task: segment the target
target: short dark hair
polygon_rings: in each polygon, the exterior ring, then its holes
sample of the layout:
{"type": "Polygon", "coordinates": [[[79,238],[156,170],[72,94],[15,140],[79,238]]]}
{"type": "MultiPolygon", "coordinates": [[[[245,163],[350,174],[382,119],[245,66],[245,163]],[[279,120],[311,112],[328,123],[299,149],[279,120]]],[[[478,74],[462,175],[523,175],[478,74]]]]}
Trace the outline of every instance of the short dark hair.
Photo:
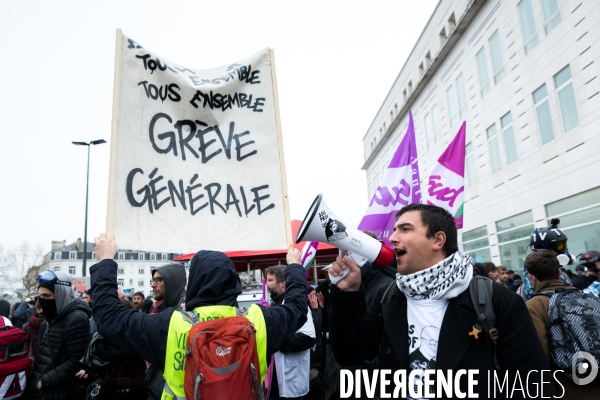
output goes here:
{"type": "Polygon", "coordinates": [[[494,263],[492,262],[484,262],[483,264],[488,272],[496,270],[496,267],[494,263]]]}
{"type": "Polygon", "coordinates": [[[524,266],[528,273],[536,277],[538,281],[543,281],[547,280],[558,279],[558,274],[560,266],[557,258],[553,252],[549,250],[538,250],[530,254],[524,259],[524,266]]]}
{"type": "Polygon", "coordinates": [[[446,257],[458,251],[457,236],[457,228],[453,217],[449,212],[442,208],[434,205],[420,204],[410,204],[403,207],[396,213],[396,221],[405,213],[414,211],[418,211],[423,225],[427,227],[427,238],[431,238],[438,232],[443,232],[446,236],[446,241],[442,250],[446,257]]]}
{"type": "Polygon", "coordinates": [[[286,282],[285,281],[285,276],[284,272],[285,266],[284,266],[276,265],[278,266],[274,266],[266,268],[265,273],[267,275],[275,275],[276,279],[276,283],[286,282]]]}

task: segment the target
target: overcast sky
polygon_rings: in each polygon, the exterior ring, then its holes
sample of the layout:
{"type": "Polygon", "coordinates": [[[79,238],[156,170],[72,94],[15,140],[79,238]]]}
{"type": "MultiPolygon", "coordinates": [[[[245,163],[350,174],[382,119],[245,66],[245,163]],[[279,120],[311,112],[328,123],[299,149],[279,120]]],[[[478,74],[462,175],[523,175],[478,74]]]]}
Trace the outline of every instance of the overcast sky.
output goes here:
{"type": "MultiPolygon", "coordinates": [[[[364,159],[362,139],[436,5],[438,0],[354,1],[172,1],[145,1],[4,1],[0,3],[0,185],[0,246],[10,248],[25,242],[42,245],[49,250],[52,239],[71,242],[84,235],[85,188],[87,149],[72,145],[71,141],[110,140],[111,128],[115,34],[117,27],[150,50],[175,63],[201,69],[229,64],[267,47],[274,49],[291,215],[291,219],[302,219],[316,195],[322,192],[330,208],[350,224],[358,224],[368,203],[365,173],[361,168],[364,159]]],[[[105,229],[110,144],[91,148],[88,235],[89,240],[105,229]]]]}

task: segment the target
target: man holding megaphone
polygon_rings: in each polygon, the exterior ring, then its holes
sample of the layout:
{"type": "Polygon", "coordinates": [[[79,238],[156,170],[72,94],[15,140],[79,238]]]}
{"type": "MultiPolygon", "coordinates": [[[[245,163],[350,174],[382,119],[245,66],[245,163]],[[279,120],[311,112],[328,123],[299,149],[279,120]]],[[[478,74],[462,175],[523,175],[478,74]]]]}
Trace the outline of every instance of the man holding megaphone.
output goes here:
{"type": "MultiPolygon", "coordinates": [[[[411,204],[398,211],[393,235],[389,238],[394,248],[398,273],[395,281],[390,286],[381,288],[370,305],[366,303],[361,287],[360,267],[346,255],[337,258],[329,271],[332,276],[346,276],[332,287],[330,297],[330,329],[332,350],[338,362],[343,365],[357,365],[378,356],[380,370],[405,370],[409,388],[422,391],[427,378],[435,381],[437,373],[462,370],[477,370],[475,389],[480,398],[488,398],[489,371],[507,372],[511,386],[518,371],[520,376],[528,376],[526,384],[531,394],[542,385],[546,396],[554,392],[547,375],[544,380],[539,371],[550,369],[525,304],[516,294],[503,286],[492,284],[488,278],[473,278],[473,261],[469,255],[458,250],[456,225],[452,216],[445,210],[434,205],[411,204]],[[433,371],[431,376],[427,376],[426,371],[433,371]],[[528,345],[523,346],[524,337],[528,345]]],[[[454,393],[467,393],[469,388],[466,377],[458,383],[454,393]]],[[[409,393],[409,397],[429,399],[436,390],[434,385],[430,392],[409,393]]],[[[388,385],[388,394],[394,389],[388,385]]]]}

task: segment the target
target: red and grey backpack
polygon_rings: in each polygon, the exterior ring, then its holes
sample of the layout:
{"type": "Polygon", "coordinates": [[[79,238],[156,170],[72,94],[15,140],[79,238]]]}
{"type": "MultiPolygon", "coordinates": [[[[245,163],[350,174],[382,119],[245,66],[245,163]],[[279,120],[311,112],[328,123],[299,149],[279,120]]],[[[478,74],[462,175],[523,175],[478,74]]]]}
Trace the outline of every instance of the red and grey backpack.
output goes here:
{"type": "Polygon", "coordinates": [[[30,345],[30,334],[23,331],[17,327],[9,326],[4,323],[4,318],[0,316],[0,398],[5,400],[18,398],[22,394],[26,387],[32,364],[32,359],[28,356],[30,345]]]}
{"type": "Polygon", "coordinates": [[[196,322],[188,333],[184,384],[186,399],[198,400],[203,399],[210,400],[214,399],[259,400],[262,396],[260,368],[256,340],[256,331],[251,323],[247,318],[239,316],[196,322]]]}

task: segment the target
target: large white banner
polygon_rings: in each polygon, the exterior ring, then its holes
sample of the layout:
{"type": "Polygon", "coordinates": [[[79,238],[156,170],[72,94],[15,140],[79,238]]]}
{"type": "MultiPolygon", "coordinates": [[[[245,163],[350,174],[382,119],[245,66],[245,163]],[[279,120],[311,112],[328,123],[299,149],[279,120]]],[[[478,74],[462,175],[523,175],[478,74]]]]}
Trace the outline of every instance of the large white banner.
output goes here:
{"type": "Polygon", "coordinates": [[[255,250],[284,249],[290,241],[289,217],[274,70],[272,64],[272,51],[265,49],[250,57],[222,67],[200,70],[177,65],[153,53],[118,30],[115,66],[115,81],[107,226],[107,232],[115,235],[120,248],[127,249],[168,252],[192,252],[202,249],[223,250],[255,250]]]}

